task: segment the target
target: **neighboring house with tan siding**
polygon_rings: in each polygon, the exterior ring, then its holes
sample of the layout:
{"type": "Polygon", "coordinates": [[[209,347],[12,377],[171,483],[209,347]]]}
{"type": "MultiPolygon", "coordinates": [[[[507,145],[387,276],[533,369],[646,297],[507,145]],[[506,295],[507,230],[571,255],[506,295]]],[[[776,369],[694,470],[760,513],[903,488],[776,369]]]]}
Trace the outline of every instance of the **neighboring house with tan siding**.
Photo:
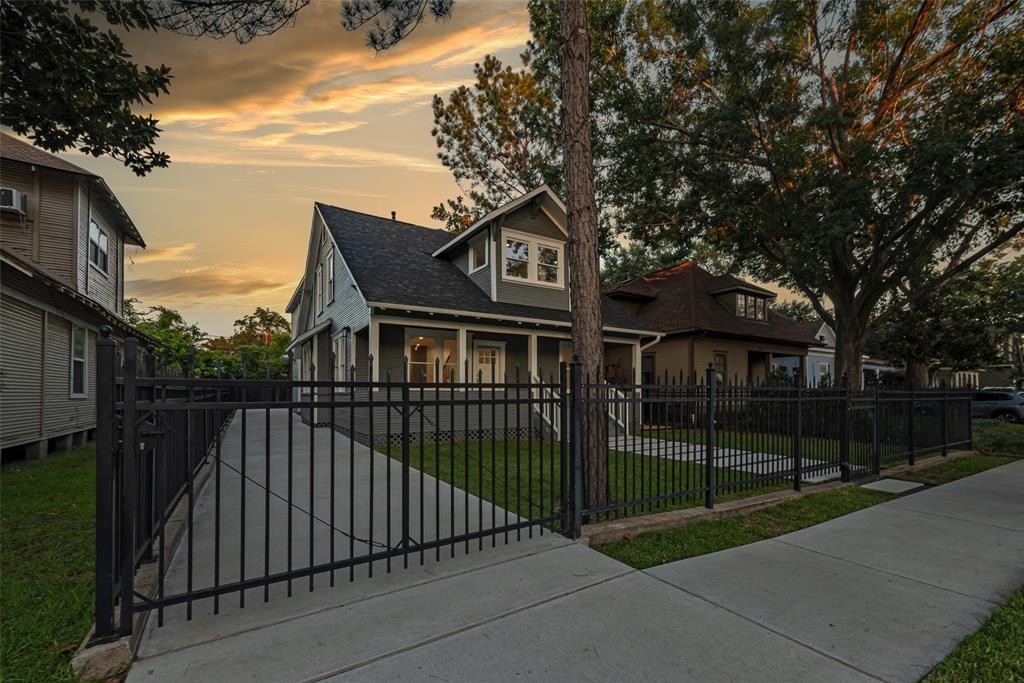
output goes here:
{"type": "MultiPolygon", "coordinates": [[[[657,343],[644,350],[641,361],[643,383],[703,381],[708,367],[713,367],[719,381],[746,383],[767,381],[778,359],[789,358],[802,369],[809,349],[818,343],[797,322],[770,309],[770,303],[776,297],[773,292],[728,275],[716,276],[688,261],[606,287],[604,293],[664,336],[657,343]]],[[[617,362],[612,354],[606,357],[606,365],[617,362]]]]}
{"type": "Polygon", "coordinates": [[[11,136],[0,133],[0,182],[5,200],[0,215],[0,256],[2,263],[0,314],[0,444],[5,458],[18,455],[37,457],[83,443],[95,427],[95,345],[100,325],[111,325],[115,341],[134,331],[121,317],[124,288],[124,253],[126,245],[145,246],[141,235],[107,184],[99,176],[11,136]]]}

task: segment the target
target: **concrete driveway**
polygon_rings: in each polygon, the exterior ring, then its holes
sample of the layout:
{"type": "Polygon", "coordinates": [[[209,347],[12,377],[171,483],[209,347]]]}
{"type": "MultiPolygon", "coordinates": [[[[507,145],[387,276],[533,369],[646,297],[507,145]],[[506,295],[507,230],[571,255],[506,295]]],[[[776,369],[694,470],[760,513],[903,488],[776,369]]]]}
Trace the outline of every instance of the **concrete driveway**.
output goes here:
{"type": "Polygon", "coordinates": [[[189,624],[178,617],[159,630],[151,620],[128,681],[466,680],[471,681],[551,680],[778,681],[916,681],[1024,581],[1024,461],[937,488],[927,490],[793,534],[640,572],[553,534],[447,558],[367,580],[346,581],[264,604],[253,596],[244,610],[213,616],[203,611],[189,624]]]}

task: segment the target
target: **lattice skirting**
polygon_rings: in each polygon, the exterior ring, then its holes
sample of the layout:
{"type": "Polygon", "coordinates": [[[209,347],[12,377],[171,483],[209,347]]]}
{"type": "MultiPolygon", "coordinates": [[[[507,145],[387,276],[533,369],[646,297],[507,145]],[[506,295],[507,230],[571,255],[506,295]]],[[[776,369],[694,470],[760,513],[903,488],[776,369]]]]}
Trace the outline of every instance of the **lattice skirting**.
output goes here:
{"type": "MultiPolygon", "coordinates": [[[[424,430],[423,439],[425,444],[432,444],[436,441],[443,443],[482,439],[486,440],[499,439],[531,438],[530,430],[526,427],[509,427],[494,429],[487,428],[483,429],[457,430],[453,432],[449,430],[431,431],[424,430]]],[[[382,446],[387,444],[400,445],[402,441],[402,433],[398,431],[390,434],[382,433],[375,433],[373,440],[374,446],[382,446]]],[[[414,430],[410,437],[410,443],[418,444],[420,435],[418,430],[414,430]]],[[[534,427],[532,438],[540,438],[541,434],[539,429],[534,427]]]]}

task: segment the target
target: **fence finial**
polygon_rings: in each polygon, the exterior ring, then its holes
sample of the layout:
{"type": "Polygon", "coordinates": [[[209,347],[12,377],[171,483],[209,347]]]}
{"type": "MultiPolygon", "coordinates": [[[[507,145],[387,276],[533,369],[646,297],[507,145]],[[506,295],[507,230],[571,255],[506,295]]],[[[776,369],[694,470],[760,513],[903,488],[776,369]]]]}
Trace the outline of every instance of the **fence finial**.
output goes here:
{"type": "Polygon", "coordinates": [[[104,324],[99,327],[99,332],[103,338],[109,338],[112,332],[112,327],[108,325],[104,324]]]}

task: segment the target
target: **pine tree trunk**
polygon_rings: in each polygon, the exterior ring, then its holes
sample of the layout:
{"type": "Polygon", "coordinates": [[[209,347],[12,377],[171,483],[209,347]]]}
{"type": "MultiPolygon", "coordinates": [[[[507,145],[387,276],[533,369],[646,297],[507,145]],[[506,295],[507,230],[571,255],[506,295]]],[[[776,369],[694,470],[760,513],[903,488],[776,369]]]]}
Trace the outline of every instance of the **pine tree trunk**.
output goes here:
{"type": "MultiPolygon", "coordinates": [[[[584,0],[560,0],[561,119],[565,188],[569,238],[570,289],[573,347],[579,358],[584,383],[595,383],[603,367],[603,344],[596,211],[593,172],[589,102],[589,68],[590,40],[584,0]]],[[[584,402],[582,422],[587,501],[590,507],[607,503],[607,442],[601,402],[584,402]]]]}

